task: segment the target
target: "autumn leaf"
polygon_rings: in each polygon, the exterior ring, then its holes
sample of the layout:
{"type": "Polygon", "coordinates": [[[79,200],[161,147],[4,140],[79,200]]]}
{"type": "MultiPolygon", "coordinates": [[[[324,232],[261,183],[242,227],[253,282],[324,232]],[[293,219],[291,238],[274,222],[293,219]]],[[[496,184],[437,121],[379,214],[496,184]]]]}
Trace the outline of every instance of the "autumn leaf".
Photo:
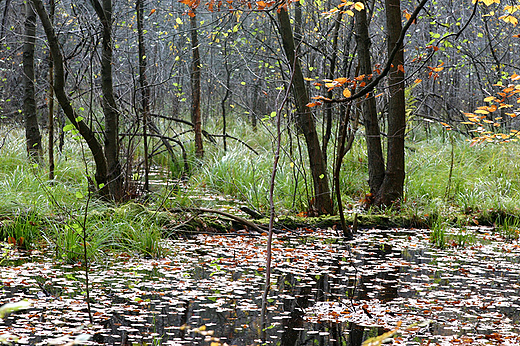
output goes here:
{"type": "Polygon", "coordinates": [[[343,96],[346,98],[350,98],[351,96],[351,90],[350,92],[349,88],[345,88],[343,91],[343,96]]]}
{"type": "Polygon", "coordinates": [[[361,2],[357,2],[354,4],[354,8],[358,11],[362,11],[365,7],[363,3],[361,2]]]}
{"type": "Polygon", "coordinates": [[[267,4],[263,1],[257,1],[256,4],[257,4],[258,10],[262,10],[266,8],[267,4]]]}
{"type": "Polygon", "coordinates": [[[149,15],[151,15],[155,13],[156,11],[156,9],[153,9],[151,10],[149,15]]]}
{"type": "Polygon", "coordinates": [[[410,20],[411,16],[411,15],[406,9],[405,11],[404,9],[403,14],[407,20],[410,20]]]}
{"type": "Polygon", "coordinates": [[[339,78],[337,78],[333,80],[341,85],[347,82],[348,80],[347,78],[343,77],[339,78]]]}
{"type": "Polygon", "coordinates": [[[511,15],[503,15],[505,16],[500,16],[499,19],[501,19],[506,22],[509,23],[513,24],[515,27],[518,23],[518,19],[515,17],[511,15]]]}

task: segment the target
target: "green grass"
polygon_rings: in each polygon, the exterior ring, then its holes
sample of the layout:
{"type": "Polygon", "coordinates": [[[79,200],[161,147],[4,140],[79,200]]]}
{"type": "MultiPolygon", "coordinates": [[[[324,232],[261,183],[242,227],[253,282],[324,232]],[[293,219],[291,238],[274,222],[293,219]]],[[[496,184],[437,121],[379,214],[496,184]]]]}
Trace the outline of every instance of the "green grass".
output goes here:
{"type": "MultiPolygon", "coordinates": [[[[178,138],[185,143],[190,167],[189,172],[184,172],[180,149],[174,146],[176,158],[173,162],[165,151],[152,159],[154,170],[162,172],[162,179],[177,178],[187,174],[187,189],[179,188],[179,181],[172,180],[167,187],[157,188],[144,205],[135,203],[113,206],[94,198],[90,200],[86,223],[90,257],[98,258],[114,251],[123,251],[156,257],[165,255],[160,241],[171,234],[164,234],[163,227],[172,215],[156,213],[154,209],[216,205],[207,195],[222,195],[234,198],[257,210],[267,213],[269,185],[273,160],[273,125],[259,125],[256,132],[243,120],[237,118],[229,124],[229,134],[246,142],[257,154],[238,141],[227,139],[228,151],[222,150],[222,140],[216,137],[216,143],[205,142],[205,158],[201,161],[195,158],[191,132],[178,138]]],[[[466,139],[455,133],[431,133],[427,136],[423,133],[414,133],[407,141],[405,195],[399,208],[391,208],[385,212],[387,216],[399,215],[430,225],[434,231],[435,244],[441,247],[447,238],[440,226],[458,226],[479,222],[503,226],[504,234],[513,239],[518,236],[516,224],[520,217],[520,148],[518,144],[470,146],[466,139]],[[453,138],[453,168],[452,163],[452,142],[449,136],[453,138]]],[[[56,178],[51,182],[47,180],[48,172],[45,164],[35,167],[27,161],[23,131],[11,131],[0,151],[0,217],[3,237],[24,238],[26,248],[31,248],[46,244],[52,245],[58,258],[68,261],[80,260],[77,254],[83,235],[76,226],[85,214],[84,208],[88,193],[85,172],[94,173],[87,150],[87,170],[81,154],[81,141],[68,139],[63,153],[56,153],[56,178]]],[[[281,156],[275,184],[275,207],[279,214],[297,213],[307,209],[312,186],[302,137],[293,133],[289,136],[284,130],[281,156]]],[[[358,208],[361,200],[368,191],[366,150],[361,133],[344,159],[340,177],[344,205],[350,209],[358,208]]],[[[218,121],[205,124],[207,132],[220,133],[218,121]]],[[[332,172],[333,150],[332,145],[329,151],[329,172],[332,172]]],[[[454,241],[463,244],[467,243],[466,235],[462,233],[454,241]]],[[[133,156],[134,165],[139,162],[140,149],[133,156]]],[[[151,148],[159,143],[154,139],[151,148]]]]}

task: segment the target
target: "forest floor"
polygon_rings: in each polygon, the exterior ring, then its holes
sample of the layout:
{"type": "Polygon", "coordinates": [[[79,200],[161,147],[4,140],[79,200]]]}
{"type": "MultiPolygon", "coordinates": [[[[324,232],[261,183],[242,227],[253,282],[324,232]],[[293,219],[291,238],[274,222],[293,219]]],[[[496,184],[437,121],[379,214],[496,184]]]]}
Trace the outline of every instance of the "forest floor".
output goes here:
{"type": "MultiPolygon", "coordinates": [[[[520,341],[520,302],[518,278],[520,274],[520,243],[490,228],[447,229],[445,249],[432,248],[429,231],[422,229],[361,229],[353,241],[346,242],[332,229],[299,229],[274,235],[273,279],[269,297],[267,339],[269,344],[299,345],[360,345],[362,340],[389,330],[394,330],[393,344],[420,345],[518,345],[520,341]]],[[[260,345],[260,307],[264,281],[267,237],[261,234],[239,234],[200,234],[161,242],[165,256],[160,259],[143,258],[133,253],[122,253],[91,264],[89,271],[91,304],[94,324],[90,326],[85,298],[85,274],[81,263],[69,265],[55,260],[52,253],[46,250],[25,251],[7,245],[3,247],[0,276],[0,301],[13,302],[28,299],[31,305],[28,309],[13,312],[0,322],[0,337],[31,345],[66,344],[79,335],[90,334],[88,344],[139,345],[260,345]]]]}

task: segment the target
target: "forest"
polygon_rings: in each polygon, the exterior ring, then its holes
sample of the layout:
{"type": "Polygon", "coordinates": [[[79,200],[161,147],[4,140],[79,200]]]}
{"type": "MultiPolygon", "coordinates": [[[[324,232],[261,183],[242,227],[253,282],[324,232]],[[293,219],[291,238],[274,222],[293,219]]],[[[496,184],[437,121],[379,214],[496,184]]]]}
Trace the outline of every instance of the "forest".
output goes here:
{"type": "Polygon", "coordinates": [[[0,0],[0,343],[11,345],[344,345],[520,345],[520,170],[519,149],[520,79],[518,19],[520,7],[516,0],[87,0],[0,0]]]}

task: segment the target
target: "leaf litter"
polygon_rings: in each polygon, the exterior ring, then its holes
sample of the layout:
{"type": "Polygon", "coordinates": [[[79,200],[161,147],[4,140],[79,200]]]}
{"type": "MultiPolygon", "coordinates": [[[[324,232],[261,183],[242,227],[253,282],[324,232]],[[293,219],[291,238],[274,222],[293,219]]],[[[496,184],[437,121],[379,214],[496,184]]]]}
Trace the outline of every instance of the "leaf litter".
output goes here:
{"type": "MultiPolygon", "coordinates": [[[[426,230],[366,230],[351,242],[344,242],[334,231],[317,229],[275,234],[273,244],[273,277],[268,302],[267,342],[284,345],[305,344],[360,344],[363,339],[386,332],[393,337],[384,342],[409,345],[520,345],[520,243],[502,238],[498,233],[475,232],[477,241],[471,245],[440,250],[431,248],[426,230]]],[[[84,344],[245,345],[259,344],[261,299],[265,273],[266,237],[257,235],[201,235],[191,238],[164,241],[168,256],[159,260],[141,258],[124,254],[91,265],[89,274],[94,325],[88,325],[84,286],[85,279],[81,264],[67,265],[54,261],[50,253],[11,249],[5,254],[0,273],[0,304],[22,303],[24,310],[13,311],[0,321],[0,340],[36,345],[80,343],[84,344]]]]}

